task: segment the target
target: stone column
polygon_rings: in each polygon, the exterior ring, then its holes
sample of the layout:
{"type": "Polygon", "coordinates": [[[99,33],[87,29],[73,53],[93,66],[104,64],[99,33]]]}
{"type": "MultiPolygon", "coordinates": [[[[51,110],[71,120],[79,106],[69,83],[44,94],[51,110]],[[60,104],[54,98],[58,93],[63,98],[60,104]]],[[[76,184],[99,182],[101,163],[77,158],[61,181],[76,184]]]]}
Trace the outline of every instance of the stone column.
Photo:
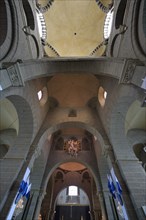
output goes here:
{"type": "Polygon", "coordinates": [[[102,220],[113,220],[114,219],[112,213],[111,215],[112,211],[111,213],[111,208],[109,204],[109,202],[105,202],[105,198],[106,198],[104,194],[102,193],[104,192],[101,192],[98,194],[101,207],[102,213],[102,220]],[[112,216],[111,218],[109,217],[112,216]]]}
{"type": "Polygon", "coordinates": [[[97,219],[96,219],[95,215],[95,211],[93,210],[90,211],[90,216],[91,220],[99,220],[97,219]]]}
{"type": "MultiPolygon", "coordinates": [[[[110,167],[113,168],[116,175],[119,181],[122,188],[122,195],[126,209],[128,215],[130,219],[135,220],[137,220],[136,213],[133,206],[132,202],[130,198],[129,191],[128,192],[127,187],[120,172],[119,165],[120,165],[118,161],[116,161],[113,151],[111,147],[109,147],[107,155],[108,155],[107,157],[109,164],[110,167]]],[[[122,162],[125,164],[122,169],[125,167],[126,164],[128,170],[131,166],[129,168],[130,163],[134,164],[132,165],[135,170],[135,166],[134,165],[136,161],[128,161],[130,162],[128,166],[128,163],[126,161],[126,160],[122,162]]]]}
{"type": "Polygon", "coordinates": [[[55,211],[56,210],[52,209],[50,210],[49,219],[47,220],[53,220],[54,219],[55,211]]]}
{"type": "Polygon", "coordinates": [[[4,216],[5,217],[8,213],[12,204],[16,194],[19,188],[19,182],[17,182],[15,181],[18,174],[24,162],[23,158],[6,158],[0,161],[0,182],[1,180],[0,187],[0,208],[1,214],[0,212],[0,217],[4,216]]]}
{"type": "Polygon", "coordinates": [[[34,219],[37,219],[40,213],[41,207],[42,202],[46,193],[47,192],[41,191],[40,190],[39,196],[37,202],[35,211],[34,215],[34,219]]]}
{"type": "Polygon", "coordinates": [[[134,218],[134,212],[135,210],[139,219],[144,220],[145,218],[144,214],[142,211],[142,205],[145,205],[146,200],[145,199],[145,192],[144,194],[146,187],[146,176],[144,170],[138,160],[125,160],[123,157],[123,160],[118,160],[117,163],[120,168],[124,174],[124,177],[126,181],[126,184],[128,188],[130,197],[133,202],[134,208],[134,210],[131,210],[131,216],[133,213],[133,218],[131,219],[137,219],[136,216],[134,218]]]}
{"type": "Polygon", "coordinates": [[[114,218],[112,208],[110,202],[108,186],[107,179],[107,174],[109,173],[109,169],[108,165],[107,160],[105,157],[105,155],[100,155],[100,156],[97,161],[98,161],[98,165],[100,174],[100,178],[102,187],[102,191],[99,192],[99,198],[101,206],[102,212],[102,217],[103,215],[102,219],[105,220],[113,220],[114,218]]]}
{"type": "Polygon", "coordinates": [[[32,196],[31,201],[29,205],[29,207],[26,214],[25,212],[24,215],[26,216],[25,219],[26,220],[34,220],[35,219],[34,216],[37,210],[36,211],[37,204],[39,197],[39,190],[35,189],[37,190],[33,190],[32,192],[32,196]]]}

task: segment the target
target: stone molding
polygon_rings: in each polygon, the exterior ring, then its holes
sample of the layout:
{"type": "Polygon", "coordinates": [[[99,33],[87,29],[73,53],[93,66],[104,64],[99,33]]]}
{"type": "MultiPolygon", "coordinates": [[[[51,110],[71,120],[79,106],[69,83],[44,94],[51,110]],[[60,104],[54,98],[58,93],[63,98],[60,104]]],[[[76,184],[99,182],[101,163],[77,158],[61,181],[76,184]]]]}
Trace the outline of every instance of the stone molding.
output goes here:
{"type": "Polygon", "coordinates": [[[36,147],[34,151],[34,153],[31,159],[29,164],[29,168],[32,169],[35,161],[41,154],[41,148],[37,146],[36,147]]]}

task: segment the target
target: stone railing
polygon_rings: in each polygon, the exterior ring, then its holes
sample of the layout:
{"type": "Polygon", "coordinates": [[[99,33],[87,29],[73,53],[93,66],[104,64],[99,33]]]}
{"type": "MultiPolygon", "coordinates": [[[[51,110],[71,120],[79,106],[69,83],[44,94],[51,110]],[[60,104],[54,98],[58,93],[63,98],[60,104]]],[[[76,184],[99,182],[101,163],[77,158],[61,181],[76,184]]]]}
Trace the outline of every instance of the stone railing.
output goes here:
{"type": "Polygon", "coordinates": [[[39,10],[38,8],[37,11],[36,9],[37,13],[41,26],[41,36],[42,34],[41,38],[42,40],[46,40],[47,34],[47,30],[45,20],[43,15],[39,10]]]}
{"type": "Polygon", "coordinates": [[[98,6],[104,13],[108,13],[112,7],[114,5],[112,3],[107,6],[109,7],[107,7],[104,5],[103,4],[100,0],[95,0],[98,6]]]}
{"type": "Polygon", "coordinates": [[[45,46],[49,47],[55,54],[55,55],[59,57],[60,56],[57,51],[52,47],[54,46],[52,46],[46,41],[42,39],[42,45],[45,46]]]}
{"type": "Polygon", "coordinates": [[[113,15],[114,8],[112,8],[107,14],[105,19],[104,28],[104,38],[107,39],[109,38],[111,31],[112,27],[113,15]]]}
{"type": "Polygon", "coordinates": [[[107,45],[108,41],[107,39],[105,40],[98,45],[97,46],[90,54],[90,56],[93,56],[102,46],[107,45]]]}

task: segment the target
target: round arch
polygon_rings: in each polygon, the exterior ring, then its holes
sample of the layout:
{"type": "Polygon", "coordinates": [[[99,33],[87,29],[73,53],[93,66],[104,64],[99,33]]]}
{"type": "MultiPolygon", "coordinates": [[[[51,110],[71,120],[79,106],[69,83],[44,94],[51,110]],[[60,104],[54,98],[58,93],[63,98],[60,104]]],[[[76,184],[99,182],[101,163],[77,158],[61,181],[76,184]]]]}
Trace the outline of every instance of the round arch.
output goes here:
{"type": "Polygon", "coordinates": [[[25,99],[17,95],[11,95],[6,97],[13,105],[15,107],[19,121],[19,128],[17,137],[15,139],[14,143],[10,148],[5,156],[1,161],[1,168],[2,166],[1,173],[1,182],[5,182],[5,188],[1,188],[1,198],[4,198],[1,202],[2,206],[4,205],[7,199],[7,192],[12,190],[11,189],[11,188],[19,173],[26,158],[27,154],[29,150],[29,147],[31,143],[33,132],[33,121],[32,112],[28,103],[25,99]],[[6,171],[7,167],[8,167],[9,171],[9,176],[6,171]],[[4,166],[6,169],[3,169],[4,166]],[[9,182],[8,180],[9,177],[9,182]]]}
{"type": "Polygon", "coordinates": [[[19,123],[19,128],[15,144],[10,150],[7,155],[9,158],[9,156],[13,158],[19,157],[25,158],[26,155],[29,149],[33,133],[33,118],[31,109],[28,103],[23,97],[16,95],[13,95],[5,97],[13,104],[13,105],[17,113],[17,115],[19,123]],[[18,148],[18,151],[16,151],[16,148],[18,148]]]}
{"type": "MultiPolygon", "coordinates": [[[[46,191],[46,196],[42,202],[42,214],[46,212],[43,207],[47,207],[45,206],[48,204],[48,200],[50,197],[51,195],[51,200],[52,202],[50,208],[47,208],[53,211],[54,210],[55,210],[56,205],[57,197],[62,190],[72,185],[77,186],[77,187],[82,189],[86,194],[88,198],[89,204],[88,204],[92,213],[93,209],[93,201],[92,194],[90,190],[91,182],[93,181],[85,181],[86,184],[82,184],[84,169],[82,173],[76,172],[69,172],[65,173],[60,171],[60,169],[56,169],[52,175],[51,176],[47,184],[46,191]],[[61,172],[62,176],[62,178],[56,179],[58,171],[59,172],[61,172]],[[52,180],[54,182],[55,186],[53,184],[53,189],[51,187],[52,180]],[[53,190],[53,194],[51,193],[52,191],[53,190]],[[47,201],[47,204],[46,203],[47,201]]],[[[94,178],[92,176],[92,175],[89,170],[87,170],[85,171],[89,173],[90,179],[94,178]]],[[[97,196],[97,202],[99,198],[97,196]]],[[[95,178],[94,181],[95,183],[95,178]]]]}
{"type": "MultiPolygon", "coordinates": [[[[87,194],[83,188],[83,187],[78,186],[74,184],[70,185],[69,183],[68,185],[64,187],[61,189],[60,190],[56,197],[55,204],[54,205],[58,204],[57,203],[57,200],[60,193],[64,190],[71,186],[74,186],[80,189],[85,193],[88,198],[88,201],[89,199],[88,194],[87,194]]],[[[89,200],[88,203],[89,207],[90,206],[90,202],[89,200]]],[[[78,195],[78,192],[77,193],[78,195]]],[[[87,204],[87,203],[86,202],[86,204],[87,204]]]]}
{"type": "MultiPolygon", "coordinates": [[[[41,130],[40,139],[38,143],[38,151],[43,152],[44,152],[44,156],[46,160],[46,163],[48,163],[47,160],[48,157],[50,152],[51,146],[49,143],[49,138],[53,133],[62,128],[77,127],[82,128],[86,130],[92,134],[96,139],[96,141],[98,141],[100,149],[95,149],[95,154],[97,155],[98,153],[102,154],[104,151],[105,147],[104,140],[98,130],[94,127],[84,122],[78,121],[74,121],[70,122],[64,122],[60,123],[50,126],[50,128],[45,128],[41,130]],[[46,149],[47,147],[47,151],[46,149]]],[[[50,165],[49,170],[47,168],[47,172],[45,175],[45,182],[43,188],[45,190],[47,186],[48,181],[50,177],[54,171],[60,164],[71,161],[75,161],[81,163],[83,163],[91,172],[95,180],[96,185],[100,190],[100,184],[96,179],[98,178],[95,178],[97,173],[97,171],[90,167],[89,162],[88,165],[85,161],[76,159],[68,159],[64,158],[64,160],[60,162],[55,160],[56,164],[48,164],[50,165]],[[49,176],[48,174],[49,172],[49,176]]]]}
{"type": "Polygon", "coordinates": [[[54,167],[54,163],[48,175],[46,173],[46,180],[44,185],[44,189],[48,188],[47,187],[47,184],[49,180],[50,177],[57,168],[61,165],[65,163],[72,162],[80,163],[81,164],[85,166],[90,172],[93,177],[94,180],[97,188],[99,192],[101,189],[100,183],[98,179],[99,179],[99,172],[98,174],[96,169],[95,171],[93,167],[90,163],[90,165],[84,161],[82,160],[77,159],[73,159],[67,158],[69,159],[65,159],[59,163],[59,161],[54,167]]]}
{"type": "MultiPolygon", "coordinates": [[[[90,203],[91,203],[92,198],[91,197],[89,190],[88,192],[85,186],[83,187],[81,184],[80,180],[75,181],[77,180],[73,179],[71,179],[70,182],[66,181],[64,185],[59,188],[55,194],[55,199],[56,201],[59,192],[63,190],[63,189],[72,185],[77,186],[79,188],[80,188],[85,191],[89,199],[90,203]]],[[[80,174],[78,173],[77,172],[76,176],[79,176],[80,174]]],[[[56,170],[54,174],[58,173],[57,172],[56,170]]],[[[81,179],[82,177],[82,173],[81,175],[81,179]]],[[[87,170],[86,172],[88,172],[87,170]]],[[[92,174],[91,175],[92,177],[92,174]]],[[[94,180],[95,182],[95,179],[94,180]]]]}
{"type": "MultiPolygon", "coordinates": [[[[54,204],[54,209],[55,211],[55,207],[57,204],[57,200],[59,196],[61,193],[62,192],[66,189],[71,186],[73,186],[77,187],[77,191],[79,189],[80,191],[81,189],[86,196],[87,198],[86,206],[87,204],[90,208],[91,210],[91,206],[92,200],[91,202],[88,194],[83,187],[81,187],[73,184],[71,185],[66,185],[64,188],[60,189],[60,190],[56,197],[54,204]]],[[[69,197],[69,192],[68,195],[69,197]]],[[[78,197],[78,192],[77,195],[78,197]]],[[[80,204],[82,204],[81,202],[80,204]]]]}
{"type": "Polygon", "coordinates": [[[38,144],[39,148],[41,148],[41,146],[43,143],[44,139],[48,139],[53,133],[63,128],[76,127],[78,127],[88,131],[89,132],[95,137],[99,140],[101,148],[101,150],[104,150],[104,138],[103,140],[102,136],[97,129],[97,128],[90,124],[85,123],[87,122],[79,121],[67,121],[65,122],[59,122],[53,125],[49,125],[51,126],[48,128],[45,127],[45,128],[41,130],[40,137],[38,144]]]}
{"type": "MultiPolygon", "coordinates": [[[[135,154],[133,150],[133,147],[131,141],[129,143],[128,137],[126,133],[125,127],[125,123],[127,123],[126,118],[127,113],[131,105],[135,100],[139,100],[139,102],[144,94],[143,90],[137,89],[136,87],[128,85],[122,85],[117,90],[115,96],[116,99],[113,106],[112,112],[110,116],[109,129],[109,135],[110,141],[112,144],[115,157],[117,164],[122,175],[123,179],[126,183],[131,201],[135,201],[135,203],[131,203],[136,211],[136,207],[140,207],[143,205],[144,195],[139,193],[140,194],[135,195],[135,190],[133,186],[136,184],[137,178],[141,179],[141,184],[144,186],[145,179],[143,167],[138,163],[138,159],[135,154]]],[[[136,212],[138,217],[140,214],[136,212]]],[[[132,127],[133,129],[137,127],[132,127]]]]}
{"type": "Polygon", "coordinates": [[[113,145],[114,151],[119,149],[119,144],[121,143],[125,142],[125,149],[123,145],[121,148],[121,151],[126,150],[128,142],[127,141],[127,136],[128,128],[127,123],[129,123],[126,118],[128,111],[130,108],[130,107],[136,100],[141,101],[141,100],[143,93],[139,90],[137,90],[134,86],[122,85],[115,91],[115,97],[113,105],[114,106],[111,112],[109,124],[109,132],[110,140],[113,145]]]}

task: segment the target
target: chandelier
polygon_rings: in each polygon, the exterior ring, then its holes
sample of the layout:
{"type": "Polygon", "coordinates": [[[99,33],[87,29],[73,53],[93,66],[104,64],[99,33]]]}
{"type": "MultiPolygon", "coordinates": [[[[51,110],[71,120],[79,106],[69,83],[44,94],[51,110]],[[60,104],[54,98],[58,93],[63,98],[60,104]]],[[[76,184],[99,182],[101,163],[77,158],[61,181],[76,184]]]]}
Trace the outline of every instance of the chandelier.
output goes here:
{"type": "Polygon", "coordinates": [[[72,138],[66,141],[65,140],[64,149],[70,156],[74,157],[77,157],[78,153],[81,149],[81,141],[74,138],[72,138]]]}

